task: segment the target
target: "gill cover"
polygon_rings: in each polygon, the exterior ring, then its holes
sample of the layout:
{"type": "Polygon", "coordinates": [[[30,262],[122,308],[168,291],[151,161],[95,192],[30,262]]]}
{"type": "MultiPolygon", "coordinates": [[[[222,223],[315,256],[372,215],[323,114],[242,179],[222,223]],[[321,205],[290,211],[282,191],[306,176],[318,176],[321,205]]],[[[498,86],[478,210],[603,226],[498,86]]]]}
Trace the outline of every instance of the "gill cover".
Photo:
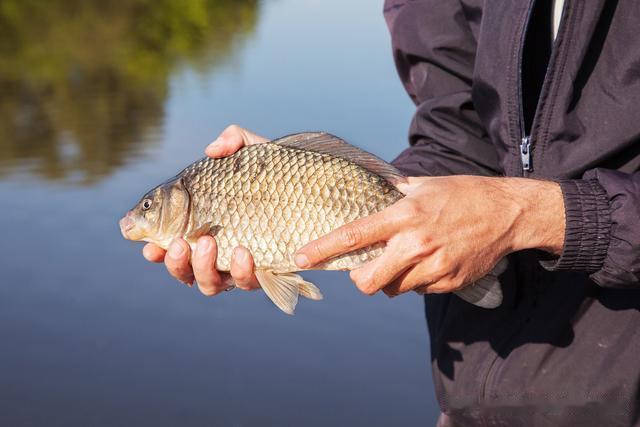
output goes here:
{"type": "Polygon", "coordinates": [[[177,235],[183,235],[187,230],[189,223],[191,203],[191,198],[182,177],[177,176],[161,185],[160,190],[162,193],[162,208],[160,218],[159,234],[163,235],[164,238],[171,238],[177,235]]]}

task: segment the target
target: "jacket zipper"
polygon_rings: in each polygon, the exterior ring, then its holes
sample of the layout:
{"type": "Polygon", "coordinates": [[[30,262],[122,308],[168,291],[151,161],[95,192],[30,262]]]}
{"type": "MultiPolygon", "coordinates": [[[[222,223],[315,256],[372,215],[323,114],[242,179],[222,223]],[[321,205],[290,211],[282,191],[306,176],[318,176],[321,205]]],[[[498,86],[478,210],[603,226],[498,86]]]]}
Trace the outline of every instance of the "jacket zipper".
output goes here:
{"type": "Polygon", "coordinates": [[[523,136],[520,145],[520,155],[523,172],[528,172],[532,171],[531,160],[531,137],[527,135],[523,136]]]}
{"type": "MultiPolygon", "coordinates": [[[[519,148],[523,176],[528,172],[532,171],[531,158],[531,140],[530,135],[526,134],[524,115],[523,94],[523,69],[524,47],[533,10],[537,1],[536,0],[532,0],[529,4],[526,16],[526,20],[524,26],[520,39],[519,45],[518,66],[517,68],[518,72],[517,80],[518,84],[518,98],[519,118],[520,134],[521,138],[519,148]]],[[[534,115],[537,115],[537,106],[534,115]]]]}
{"type": "MultiPolygon", "coordinates": [[[[519,151],[522,169],[522,175],[525,176],[533,170],[531,149],[533,144],[532,137],[526,133],[524,117],[522,82],[522,67],[524,52],[524,47],[533,9],[537,0],[531,0],[527,11],[525,24],[520,39],[518,65],[518,98],[521,139],[519,145],[519,151]]],[[[556,38],[553,42],[552,50],[547,69],[532,122],[531,133],[535,129],[541,113],[541,108],[539,108],[540,100],[549,84],[549,71],[552,61],[557,61],[556,42],[561,35],[566,24],[567,17],[568,3],[572,0],[565,0],[560,23],[556,38]]],[[[489,383],[495,375],[498,365],[499,365],[497,355],[489,366],[482,385],[481,394],[483,400],[487,400],[489,393],[489,383]]],[[[517,333],[518,327],[513,334],[504,340],[500,345],[505,345],[517,333]]]]}
{"type": "MultiPolygon", "coordinates": [[[[531,170],[530,137],[525,134],[524,123],[523,91],[522,88],[522,67],[525,41],[536,0],[531,0],[528,6],[525,19],[524,26],[520,35],[518,57],[518,64],[517,68],[518,72],[517,82],[518,88],[518,96],[519,118],[521,141],[519,148],[520,156],[523,169],[523,177],[526,172],[531,170]]],[[[491,362],[484,378],[481,390],[482,400],[487,400],[489,392],[488,385],[494,375],[498,361],[497,353],[491,362]]]]}
{"type": "Polygon", "coordinates": [[[540,101],[549,83],[549,71],[552,61],[557,55],[555,51],[557,47],[556,41],[565,25],[567,10],[567,3],[571,0],[565,0],[557,34],[552,43],[552,48],[546,72],[543,81],[531,126],[530,133],[528,135],[525,126],[523,101],[523,89],[522,68],[524,52],[524,46],[531,16],[536,0],[534,0],[530,3],[527,15],[527,20],[520,42],[520,49],[518,69],[518,91],[519,115],[521,138],[519,146],[519,150],[523,176],[527,176],[528,173],[533,171],[532,154],[532,148],[535,141],[532,137],[541,113],[540,101]]]}

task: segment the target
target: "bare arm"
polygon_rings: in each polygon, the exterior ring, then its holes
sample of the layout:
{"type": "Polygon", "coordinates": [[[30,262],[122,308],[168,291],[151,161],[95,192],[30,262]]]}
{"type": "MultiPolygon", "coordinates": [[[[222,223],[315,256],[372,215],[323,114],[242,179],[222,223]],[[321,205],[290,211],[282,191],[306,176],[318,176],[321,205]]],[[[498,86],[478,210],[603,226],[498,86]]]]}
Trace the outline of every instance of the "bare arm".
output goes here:
{"type": "Polygon", "coordinates": [[[413,290],[423,293],[442,293],[455,291],[486,275],[507,253],[530,248],[539,248],[555,254],[562,252],[565,230],[564,203],[558,183],[520,178],[497,178],[465,176],[409,178],[409,184],[402,188],[407,196],[381,212],[343,226],[300,249],[294,258],[299,267],[309,268],[335,256],[380,242],[386,242],[386,249],[380,257],[351,272],[351,278],[362,292],[371,295],[382,289],[389,297],[413,290]]]}

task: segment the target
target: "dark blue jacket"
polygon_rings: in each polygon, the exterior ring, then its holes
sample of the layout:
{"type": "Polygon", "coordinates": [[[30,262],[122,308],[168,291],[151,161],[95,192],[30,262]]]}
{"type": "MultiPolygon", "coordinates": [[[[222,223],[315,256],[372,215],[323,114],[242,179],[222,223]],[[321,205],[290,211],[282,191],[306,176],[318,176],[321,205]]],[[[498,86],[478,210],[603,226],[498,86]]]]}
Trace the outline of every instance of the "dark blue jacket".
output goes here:
{"type": "Polygon", "coordinates": [[[640,36],[640,2],[633,0],[566,0],[557,39],[551,41],[549,1],[517,0],[386,0],[385,14],[392,36],[394,57],[402,80],[417,109],[410,128],[410,146],[394,163],[411,175],[466,175],[521,176],[559,181],[563,192],[566,212],[565,250],[557,260],[535,250],[510,255],[511,267],[502,277],[506,303],[496,310],[483,310],[450,295],[427,296],[426,303],[435,384],[440,406],[448,416],[448,425],[532,426],[537,425],[636,425],[640,416],[640,36]]]}

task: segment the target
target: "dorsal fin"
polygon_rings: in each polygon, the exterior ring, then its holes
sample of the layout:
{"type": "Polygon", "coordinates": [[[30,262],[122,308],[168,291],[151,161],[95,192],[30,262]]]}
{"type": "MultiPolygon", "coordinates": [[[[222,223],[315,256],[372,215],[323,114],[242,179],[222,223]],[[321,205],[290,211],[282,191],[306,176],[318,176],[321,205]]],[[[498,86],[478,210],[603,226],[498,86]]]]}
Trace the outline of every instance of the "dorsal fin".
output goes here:
{"type": "Polygon", "coordinates": [[[395,186],[400,182],[405,181],[405,176],[397,168],[374,155],[354,146],[335,136],[324,132],[307,132],[286,136],[273,141],[273,143],[283,146],[320,153],[342,158],[354,163],[367,170],[384,178],[395,186]]]}

